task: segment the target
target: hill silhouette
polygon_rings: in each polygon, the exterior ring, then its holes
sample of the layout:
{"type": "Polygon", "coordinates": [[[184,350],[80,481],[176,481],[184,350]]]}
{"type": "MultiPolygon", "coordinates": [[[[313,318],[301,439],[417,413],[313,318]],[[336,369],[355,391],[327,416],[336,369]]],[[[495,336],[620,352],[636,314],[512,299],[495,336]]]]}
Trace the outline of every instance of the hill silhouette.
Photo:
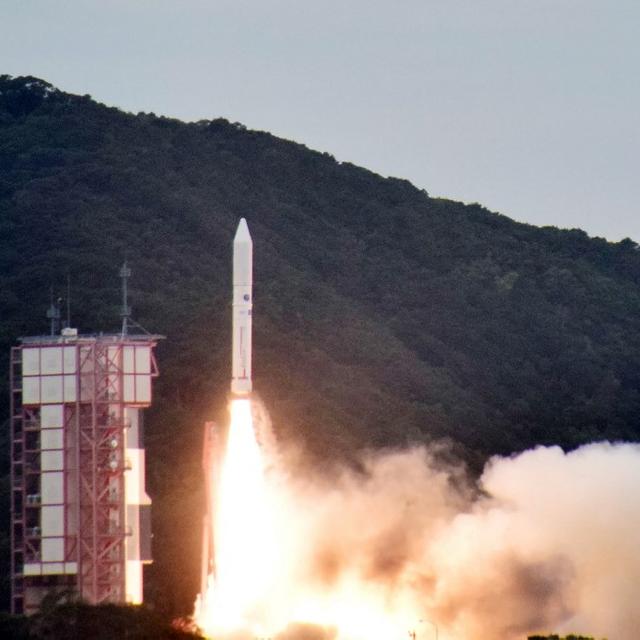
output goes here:
{"type": "MultiPolygon", "coordinates": [[[[196,590],[201,506],[200,447],[203,420],[223,419],[230,372],[230,314],[231,240],[239,217],[247,217],[255,245],[254,384],[271,414],[277,439],[298,443],[315,465],[353,457],[358,450],[448,440],[452,451],[476,469],[490,454],[509,454],[542,443],[571,448],[592,440],[640,440],[640,251],[631,239],[612,244],[581,231],[523,225],[479,206],[432,198],[403,179],[387,178],[297,144],[219,118],[190,124],[151,114],[129,114],[59,90],[39,78],[0,76],[0,411],[8,417],[8,352],[19,336],[46,333],[50,286],[62,296],[67,272],[72,276],[72,323],[86,333],[118,327],[118,269],[125,255],[134,271],[130,289],[135,318],[151,331],[168,336],[157,352],[161,373],[146,423],[149,492],[154,497],[155,555],[148,598],[171,613],[189,610],[196,590]]],[[[7,561],[8,459],[2,460],[3,486],[1,555],[7,561]]],[[[7,450],[7,421],[0,437],[7,450]]]]}

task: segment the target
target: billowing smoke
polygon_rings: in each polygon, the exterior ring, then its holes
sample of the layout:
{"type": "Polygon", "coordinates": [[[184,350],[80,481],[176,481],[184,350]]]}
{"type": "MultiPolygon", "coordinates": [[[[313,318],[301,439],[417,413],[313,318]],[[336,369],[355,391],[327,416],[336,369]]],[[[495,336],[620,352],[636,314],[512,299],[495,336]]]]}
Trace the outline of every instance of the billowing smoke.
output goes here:
{"type": "Polygon", "coordinates": [[[450,638],[521,638],[528,632],[551,630],[574,630],[626,640],[635,640],[640,632],[640,607],[636,606],[640,585],[640,499],[640,446],[593,444],[565,455],[560,448],[538,448],[511,458],[493,458],[478,483],[486,495],[473,499],[470,490],[460,490],[459,476],[438,470],[425,450],[377,455],[366,461],[366,477],[343,476],[334,491],[323,500],[321,491],[314,497],[322,507],[314,528],[321,535],[308,551],[313,557],[316,549],[323,549],[326,557],[332,558],[334,577],[354,569],[366,580],[380,580],[395,596],[414,601],[419,618],[434,621],[450,638]],[[342,520],[344,527],[331,526],[342,520]]]}
{"type": "Polygon", "coordinates": [[[346,470],[323,476],[287,474],[282,459],[275,455],[265,435],[270,505],[278,546],[273,551],[278,569],[250,616],[279,640],[360,640],[404,638],[412,631],[417,639],[435,639],[436,626],[441,640],[520,640],[535,632],[581,633],[620,640],[636,640],[640,635],[640,608],[636,602],[640,591],[640,445],[596,443],[566,454],[558,447],[540,447],[509,458],[492,458],[478,483],[469,482],[461,468],[445,467],[426,448],[366,454],[358,471],[346,470]]]}

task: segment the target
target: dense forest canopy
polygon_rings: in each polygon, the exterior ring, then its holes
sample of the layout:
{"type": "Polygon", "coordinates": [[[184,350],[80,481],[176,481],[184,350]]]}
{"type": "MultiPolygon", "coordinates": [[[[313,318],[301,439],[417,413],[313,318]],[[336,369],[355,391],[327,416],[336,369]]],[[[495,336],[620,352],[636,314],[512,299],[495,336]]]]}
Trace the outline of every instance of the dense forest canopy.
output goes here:
{"type": "MultiPolygon", "coordinates": [[[[150,114],[130,114],[63,92],[36,78],[0,76],[0,409],[6,423],[1,432],[5,451],[8,434],[8,352],[20,336],[45,333],[51,285],[63,297],[67,273],[72,278],[72,323],[84,333],[118,328],[118,269],[125,255],[134,271],[131,286],[135,319],[150,330],[167,336],[157,351],[161,373],[146,421],[148,489],[154,499],[155,565],[151,568],[147,600],[174,613],[189,611],[196,591],[202,493],[199,461],[202,421],[223,418],[230,370],[230,251],[233,232],[241,215],[248,219],[255,247],[255,386],[267,406],[279,441],[299,444],[317,466],[336,459],[352,459],[356,450],[449,440],[452,452],[477,469],[488,456],[553,443],[569,448],[598,439],[639,441],[640,435],[640,252],[633,240],[611,243],[580,231],[523,225],[480,207],[432,197],[403,180],[381,176],[292,142],[221,119],[187,123],[150,114]]],[[[8,458],[2,460],[2,563],[7,563],[8,458]]]]}

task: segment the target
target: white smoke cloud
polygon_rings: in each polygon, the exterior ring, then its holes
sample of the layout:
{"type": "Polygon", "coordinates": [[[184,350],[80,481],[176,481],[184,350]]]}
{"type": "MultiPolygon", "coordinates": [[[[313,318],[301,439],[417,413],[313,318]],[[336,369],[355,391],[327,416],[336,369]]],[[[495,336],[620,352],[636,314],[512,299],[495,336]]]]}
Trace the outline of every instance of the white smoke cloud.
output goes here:
{"type": "MultiPolygon", "coordinates": [[[[295,487],[296,513],[304,516],[304,524],[297,523],[296,562],[298,575],[290,576],[298,585],[321,585],[326,591],[339,590],[344,580],[359,582],[365,591],[372,584],[382,587],[386,605],[400,610],[420,628],[419,619],[437,623],[441,638],[472,640],[524,638],[527,633],[552,631],[585,633],[625,640],[640,638],[640,552],[640,446],[593,444],[566,454],[559,447],[540,448],[509,458],[492,458],[478,484],[485,494],[475,498],[471,487],[461,485],[459,470],[442,470],[425,449],[370,455],[363,463],[364,473],[344,472],[330,482],[295,487]]],[[[423,635],[428,638],[432,626],[424,623],[423,635]]]]}

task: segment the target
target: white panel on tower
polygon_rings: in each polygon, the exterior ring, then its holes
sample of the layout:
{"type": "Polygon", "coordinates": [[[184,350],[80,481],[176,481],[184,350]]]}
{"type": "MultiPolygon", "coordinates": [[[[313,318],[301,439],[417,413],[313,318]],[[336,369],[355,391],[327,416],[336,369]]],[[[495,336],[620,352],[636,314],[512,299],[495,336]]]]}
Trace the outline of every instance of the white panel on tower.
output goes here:
{"type": "Polygon", "coordinates": [[[140,374],[143,373],[151,374],[151,352],[150,347],[146,346],[136,346],[135,351],[135,363],[136,373],[140,374]]]}
{"type": "Polygon", "coordinates": [[[63,357],[64,373],[69,374],[76,373],[77,367],[77,350],[75,346],[65,346],[63,349],[63,357]]]}
{"type": "Polygon", "coordinates": [[[126,568],[126,580],[127,590],[126,599],[129,604],[141,604],[143,600],[143,582],[142,563],[134,560],[135,561],[127,561],[126,568]]]}
{"type": "Polygon", "coordinates": [[[64,417],[64,408],[62,404],[52,404],[50,405],[46,405],[41,407],[41,426],[43,429],[54,428],[59,428],[63,427],[64,417]]]}
{"type": "Polygon", "coordinates": [[[136,375],[136,403],[150,403],[151,399],[151,380],[149,375],[136,375]]]}
{"type": "Polygon", "coordinates": [[[41,531],[43,537],[50,536],[60,536],[64,535],[64,506],[43,506],[41,509],[41,531]]]}
{"type": "Polygon", "coordinates": [[[40,377],[23,377],[22,401],[24,405],[40,404],[40,377]]]}
{"type": "Polygon", "coordinates": [[[42,545],[42,551],[41,555],[43,562],[60,561],[64,560],[64,538],[60,537],[56,538],[43,538],[41,543],[42,545]]]}
{"type": "Polygon", "coordinates": [[[75,402],[77,399],[77,377],[74,375],[64,375],[64,402],[75,402]]]}
{"type": "Polygon", "coordinates": [[[42,474],[41,489],[41,501],[42,505],[60,504],[64,502],[64,474],[61,472],[51,472],[42,474]]]}
{"type": "Polygon", "coordinates": [[[123,375],[123,402],[128,403],[135,403],[135,376],[131,375],[123,375]]]}
{"type": "Polygon", "coordinates": [[[41,361],[40,366],[42,375],[61,374],[62,372],[62,347],[43,347],[41,350],[41,361]]]}
{"type": "Polygon", "coordinates": [[[127,423],[129,426],[125,433],[125,447],[130,448],[138,448],[140,445],[140,427],[139,410],[132,407],[125,407],[125,416],[127,423]]]}
{"type": "Polygon", "coordinates": [[[42,564],[42,575],[58,575],[63,574],[64,570],[64,563],[60,562],[51,562],[42,564]]]}
{"type": "Polygon", "coordinates": [[[61,403],[63,400],[63,376],[45,376],[41,378],[41,401],[43,404],[52,403],[61,403]]]}
{"type": "Polygon", "coordinates": [[[133,373],[135,370],[135,347],[131,346],[124,346],[122,350],[123,352],[123,363],[122,368],[124,373],[133,373]]]}
{"type": "Polygon", "coordinates": [[[41,442],[40,447],[42,450],[59,449],[64,449],[64,444],[63,429],[60,428],[56,429],[45,429],[41,430],[41,442]]]}
{"type": "Polygon", "coordinates": [[[41,575],[42,567],[41,563],[25,563],[23,569],[23,573],[25,576],[36,575],[41,575]]]}
{"type": "Polygon", "coordinates": [[[63,451],[43,451],[41,454],[41,471],[63,471],[63,451]]]}
{"type": "Polygon", "coordinates": [[[127,450],[126,454],[130,464],[130,469],[125,472],[125,503],[131,505],[137,505],[143,502],[142,496],[144,491],[144,450],[131,448],[127,450]]]}
{"type": "Polygon", "coordinates": [[[23,376],[39,375],[40,371],[40,349],[37,347],[33,348],[22,348],[22,372],[23,376]]]}

